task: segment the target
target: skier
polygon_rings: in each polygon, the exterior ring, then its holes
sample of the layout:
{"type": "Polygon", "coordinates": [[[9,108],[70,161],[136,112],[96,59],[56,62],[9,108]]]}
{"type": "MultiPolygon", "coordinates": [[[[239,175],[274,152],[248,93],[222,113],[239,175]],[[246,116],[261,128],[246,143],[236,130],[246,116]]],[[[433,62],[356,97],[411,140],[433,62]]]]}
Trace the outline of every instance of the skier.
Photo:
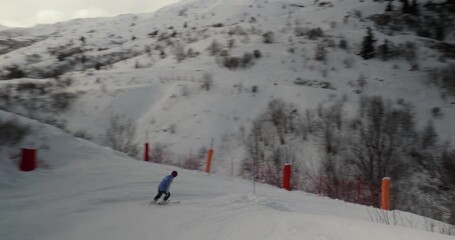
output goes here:
{"type": "Polygon", "coordinates": [[[169,198],[171,194],[170,194],[169,190],[170,186],[173,181],[174,178],[178,175],[177,171],[171,171],[173,172],[169,175],[163,178],[158,187],[158,193],[155,197],[153,202],[157,202],[164,193],[165,195],[166,196],[162,199],[165,203],[169,198]]]}

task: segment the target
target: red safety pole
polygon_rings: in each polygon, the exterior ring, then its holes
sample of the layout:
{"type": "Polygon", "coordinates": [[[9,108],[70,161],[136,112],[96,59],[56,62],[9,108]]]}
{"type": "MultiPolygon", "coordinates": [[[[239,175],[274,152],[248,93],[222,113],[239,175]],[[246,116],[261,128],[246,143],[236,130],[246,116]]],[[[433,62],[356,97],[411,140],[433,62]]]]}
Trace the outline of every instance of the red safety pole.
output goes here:
{"type": "Polygon", "coordinates": [[[319,195],[322,195],[322,188],[323,182],[323,178],[324,177],[320,176],[319,183],[319,195]]]}
{"type": "Polygon", "coordinates": [[[291,186],[290,182],[291,176],[291,164],[286,164],[284,165],[283,174],[283,188],[289,191],[291,190],[291,186]]]}
{"type": "Polygon", "coordinates": [[[37,160],[36,153],[36,149],[32,149],[24,148],[22,150],[21,157],[20,170],[23,171],[33,171],[36,167],[36,158],[37,160]]]}
{"type": "Polygon", "coordinates": [[[358,176],[357,183],[357,204],[361,204],[360,203],[361,189],[362,181],[360,176],[358,176]]]}
{"type": "Polygon", "coordinates": [[[144,161],[148,161],[150,160],[149,149],[149,143],[145,143],[144,150],[144,161]]]}

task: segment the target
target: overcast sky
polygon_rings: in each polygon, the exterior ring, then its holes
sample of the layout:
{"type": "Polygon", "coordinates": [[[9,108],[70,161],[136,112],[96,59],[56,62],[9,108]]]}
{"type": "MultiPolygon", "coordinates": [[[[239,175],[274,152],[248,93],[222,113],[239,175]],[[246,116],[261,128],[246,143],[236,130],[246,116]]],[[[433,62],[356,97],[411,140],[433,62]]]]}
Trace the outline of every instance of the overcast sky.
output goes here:
{"type": "Polygon", "coordinates": [[[152,12],[162,7],[180,1],[178,0],[0,0],[0,25],[12,27],[26,27],[41,23],[52,23],[78,18],[112,16],[127,13],[152,12]]]}

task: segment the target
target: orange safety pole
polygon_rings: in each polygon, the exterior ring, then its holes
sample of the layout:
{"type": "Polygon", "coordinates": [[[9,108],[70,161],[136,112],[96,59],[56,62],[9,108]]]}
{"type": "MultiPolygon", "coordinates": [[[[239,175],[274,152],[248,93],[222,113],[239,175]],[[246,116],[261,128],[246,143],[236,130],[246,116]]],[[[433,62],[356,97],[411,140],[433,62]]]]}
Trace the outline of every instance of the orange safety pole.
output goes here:
{"type": "Polygon", "coordinates": [[[213,149],[209,149],[208,152],[207,160],[206,165],[205,171],[206,173],[210,173],[211,163],[213,155],[213,151],[214,153],[213,149]]]}
{"type": "Polygon", "coordinates": [[[291,190],[291,186],[290,182],[291,176],[291,164],[285,164],[283,170],[283,188],[289,191],[291,190]]]}
{"type": "Polygon", "coordinates": [[[36,167],[37,152],[36,149],[34,149],[22,148],[21,158],[20,169],[22,171],[33,171],[36,167]]]}
{"type": "Polygon", "coordinates": [[[381,209],[386,210],[390,210],[390,185],[391,179],[388,177],[384,177],[382,180],[382,185],[381,190],[382,188],[381,197],[381,209]]]}

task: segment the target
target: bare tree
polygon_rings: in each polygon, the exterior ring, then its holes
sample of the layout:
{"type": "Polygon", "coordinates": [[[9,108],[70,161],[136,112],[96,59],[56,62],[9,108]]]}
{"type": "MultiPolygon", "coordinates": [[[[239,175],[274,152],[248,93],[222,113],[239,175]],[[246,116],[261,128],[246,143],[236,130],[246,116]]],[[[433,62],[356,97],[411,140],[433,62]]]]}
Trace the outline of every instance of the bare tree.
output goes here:
{"type": "Polygon", "coordinates": [[[356,119],[351,137],[352,143],[350,147],[351,157],[354,168],[371,186],[371,194],[377,197],[381,181],[383,177],[392,177],[396,181],[406,176],[406,159],[417,143],[413,109],[412,105],[405,103],[398,107],[393,107],[390,102],[386,103],[381,97],[366,97],[361,100],[364,104],[361,108],[360,118],[356,119]]]}
{"type": "Polygon", "coordinates": [[[214,39],[210,45],[207,50],[208,50],[209,54],[213,56],[216,55],[222,50],[223,46],[215,39],[215,41],[214,39]]]}
{"type": "Polygon", "coordinates": [[[324,43],[318,43],[315,49],[315,60],[320,61],[326,63],[327,61],[327,51],[324,43]]]}
{"type": "Polygon", "coordinates": [[[136,130],[136,128],[131,119],[127,119],[124,115],[115,114],[110,117],[108,126],[105,133],[102,137],[103,141],[105,145],[110,147],[115,150],[125,153],[133,157],[136,157],[139,151],[137,144],[134,141],[136,130]]]}
{"type": "Polygon", "coordinates": [[[242,167],[242,175],[246,176],[252,174],[258,180],[272,185],[279,186],[281,179],[281,170],[284,163],[288,162],[295,163],[295,150],[287,138],[297,134],[295,123],[295,119],[298,115],[296,108],[292,104],[286,103],[278,98],[270,101],[264,113],[257,117],[254,121],[246,142],[247,154],[242,167]]]}
{"type": "Polygon", "coordinates": [[[152,162],[159,163],[163,163],[165,159],[165,147],[163,144],[157,143],[156,143],[151,150],[150,159],[152,162]]]}
{"type": "Polygon", "coordinates": [[[173,55],[177,58],[176,59],[179,63],[183,61],[187,56],[185,52],[184,48],[180,42],[178,42],[174,44],[172,51],[173,55]]]}

